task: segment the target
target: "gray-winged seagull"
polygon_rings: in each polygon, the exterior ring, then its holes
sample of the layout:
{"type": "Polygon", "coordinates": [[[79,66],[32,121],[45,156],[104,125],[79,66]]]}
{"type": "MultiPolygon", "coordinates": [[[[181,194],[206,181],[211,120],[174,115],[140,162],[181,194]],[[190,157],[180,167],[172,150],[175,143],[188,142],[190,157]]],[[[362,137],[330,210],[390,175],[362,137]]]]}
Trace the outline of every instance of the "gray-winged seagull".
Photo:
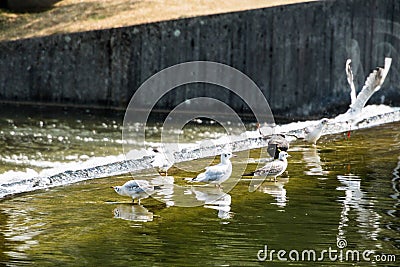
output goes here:
{"type": "Polygon", "coordinates": [[[290,155],[286,152],[282,150],[279,154],[279,158],[276,160],[269,162],[264,166],[262,168],[258,169],[253,172],[246,174],[242,175],[245,176],[254,176],[267,177],[274,178],[274,181],[276,181],[276,177],[281,175],[286,169],[288,165],[287,159],[290,155]]]}
{"type": "Polygon", "coordinates": [[[140,200],[149,197],[149,195],[153,193],[155,189],[155,187],[145,180],[131,180],[120,186],[112,186],[112,187],[115,191],[117,193],[122,196],[128,196],[132,198],[134,204],[135,199],[138,199],[138,203],[140,206],[140,200]]]}

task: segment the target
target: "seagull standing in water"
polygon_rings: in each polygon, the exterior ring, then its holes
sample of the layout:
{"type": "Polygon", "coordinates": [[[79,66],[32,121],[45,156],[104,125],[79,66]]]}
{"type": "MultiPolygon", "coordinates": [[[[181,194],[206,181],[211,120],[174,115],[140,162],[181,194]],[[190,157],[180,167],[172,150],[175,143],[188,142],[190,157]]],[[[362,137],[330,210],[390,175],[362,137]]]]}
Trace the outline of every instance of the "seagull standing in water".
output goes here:
{"type": "Polygon", "coordinates": [[[168,176],[168,170],[173,166],[173,162],[170,161],[165,153],[166,153],[163,149],[159,148],[153,148],[152,150],[155,154],[153,161],[151,163],[154,168],[157,168],[159,173],[165,173],[165,176],[168,176]]]}
{"type": "Polygon", "coordinates": [[[140,206],[140,200],[148,197],[154,192],[155,188],[152,184],[151,186],[148,181],[144,180],[131,180],[120,186],[112,186],[112,187],[115,191],[117,193],[122,196],[128,196],[132,198],[134,204],[135,199],[138,199],[138,203],[140,206]]]}
{"type": "Polygon", "coordinates": [[[304,129],[305,133],[305,140],[310,143],[314,145],[316,145],[316,143],[320,138],[325,127],[329,121],[329,119],[325,118],[321,119],[316,125],[312,127],[308,127],[304,129]]]}
{"type": "Polygon", "coordinates": [[[275,183],[276,182],[276,178],[282,174],[286,169],[288,165],[287,158],[291,156],[286,152],[282,150],[279,154],[279,158],[276,160],[269,162],[263,167],[252,172],[247,174],[242,175],[245,176],[256,176],[274,178],[275,183]]]}
{"type": "Polygon", "coordinates": [[[206,167],[206,171],[202,173],[201,173],[196,177],[191,180],[191,182],[202,182],[206,183],[215,184],[219,187],[221,187],[221,183],[229,179],[232,173],[232,164],[230,160],[230,158],[234,157],[236,155],[234,155],[230,152],[225,152],[221,154],[221,161],[219,164],[212,166],[206,167]]]}

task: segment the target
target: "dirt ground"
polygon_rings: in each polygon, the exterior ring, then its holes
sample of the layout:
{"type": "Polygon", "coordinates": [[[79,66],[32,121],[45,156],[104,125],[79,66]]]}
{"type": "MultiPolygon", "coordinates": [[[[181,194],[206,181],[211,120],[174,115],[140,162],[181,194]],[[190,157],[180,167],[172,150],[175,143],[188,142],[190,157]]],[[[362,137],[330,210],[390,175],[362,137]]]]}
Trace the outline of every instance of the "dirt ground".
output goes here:
{"type": "Polygon", "coordinates": [[[0,10],[0,41],[12,40],[56,34],[61,33],[85,31],[90,30],[111,28],[167,20],[211,14],[222,13],[288,4],[311,1],[316,0],[63,0],[55,5],[53,9],[36,13],[15,13],[4,10],[0,10]]]}

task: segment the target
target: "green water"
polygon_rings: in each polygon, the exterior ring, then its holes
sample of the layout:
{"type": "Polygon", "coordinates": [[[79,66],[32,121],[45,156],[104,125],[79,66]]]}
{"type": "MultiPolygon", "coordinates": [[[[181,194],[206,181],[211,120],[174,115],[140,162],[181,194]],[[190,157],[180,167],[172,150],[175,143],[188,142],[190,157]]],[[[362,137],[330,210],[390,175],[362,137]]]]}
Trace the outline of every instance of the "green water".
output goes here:
{"type": "MultiPolygon", "coordinates": [[[[129,199],[117,195],[110,187],[132,179],[130,175],[105,178],[20,195],[0,201],[0,264],[16,266],[245,266],[372,265],[367,261],[331,261],[326,254],[323,262],[297,261],[280,261],[275,253],[272,261],[260,262],[256,254],[267,245],[269,250],[315,250],[318,258],[322,250],[337,249],[337,238],[347,240],[347,246],[342,250],[374,250],[376,255],[396,255],[396,262],[375,262],[371,264],[398,266],[400,259],[400,188],[399,184],[400,166],[400,123],[393,123],[370,129],[354,132],[349,140],[343,135],[323,137],[316,148],[297,142],[292,144],[287,172],[276,182],[265,181],[256,192],[249,192],[249,180],[241,180],[229,193],[231,200],[230,210],[221,215],[218,210],[201,206],[192,208],[170,207],[152,198],[142,200],[141,206],[132,206],[129,199]]],[[[90,114],[67,114],[66,118],[53,118],[47,113],[37,115],[47,125],[51,119],[56,126],[44,128],[34,116],[30,119],[10,114],[2,120],[2,158],[27,156],[27,164],[3,161],[1,168],[2,172],[15,169],[24,170],[32,158],[48,162],[79,158],[80,155],[97,156],[118,155],[122,150],[118,141],[120,135],[121,119],[90,114]],[[46,139],[38,140],[32,135],[37,132],[57,137],[51,142],[46,139]],[[15,131],[14,136],[20,136],[17,142],[11,136],[10,131],[15,131]],[[94,139],[75,138],[85,135],[94,139]],[[59,136],[65,137],[60,142],[59,136]]],[[[256,164],[247,164],[243,153],[238,153],[238,157],[232,160],[234,168],[232,178],[239,178],[241,168],[254,169],[256,164]]],[[[170,173],[177,183],[190,187],[182,180],[188,174],[173,167],[170,173]]],[[[188,163],[194,169],[200,168],[209,158],[188,163]]],[[[210,126],[197,126],[197,132],[211,132],[210,126]]],[[[211,188],[194,188],[208,194],[219,189],[211,188]]],[[[261,151],[252,149],[250,156],[254,157],[261,151]]]]}

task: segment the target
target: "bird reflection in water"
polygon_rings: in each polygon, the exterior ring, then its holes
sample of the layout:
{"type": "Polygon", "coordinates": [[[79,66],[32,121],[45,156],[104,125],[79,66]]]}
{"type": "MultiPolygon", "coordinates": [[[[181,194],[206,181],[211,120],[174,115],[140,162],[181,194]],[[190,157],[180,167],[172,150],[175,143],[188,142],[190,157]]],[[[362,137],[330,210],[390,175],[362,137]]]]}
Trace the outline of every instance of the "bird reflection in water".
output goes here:
{"type": "Polygon", "coordinates": [[[172,176],[161,176],[161,175],[152,179],[151,182],[153,185],[157,186],[157,190],[156,190],[154,195],[153,196],[154,198],[159,200],[165,203],[167,207],[174,206],[175,202],[173,201],[174,191],[174,177],[172,176]]]}
{"type": "MultiPolygon", "coordinates": [[[[341,198],[337,201],[342,202],[342,209],[338,229],[338,239],[345,239],[346,230],[344,229],[349,225],[351,209],[356,212],[356,222],[359,227],[358,232],[364,236],[372,240],[377,241],[380,230],[380,220],[381,216],[374,210],[376,200],[368,197],[366,192],[362,191],[361,186],[361,177],[351,174],[349,175],[338,175],[337,179],[341,182],[342,186],[337,187],[337,190],[345,192],[345,196],[341,198]]],[[[380,247],[378,243],[376,247],[380,247]]]]}
{"type": "Polygon", "coordinates": [[[140,205],[122,204],[120,204],[113,210],[114,218],[138,222],[146,222],[153,221],[153,213],[149,211],[144,206],[140,205]]]}
{"type": "Polygon", "coordinates": [[[227,193],[223,192],[223,190],[219,188],[197,187],[192,187],[186,191],[186,194],[194,194],[197,200],[204,203],[205,208],[213,209],[218,211],[218,217],[222,219],[228,219],[233,217],[233,213],[230,212],[231,208],[231,195],[227,193]]]}
{"type": "Polygon", "coordinates": [[[281,178],[275,182],[270,181],[266,181],[263,183],[256,189],[260,192],[271,195],[275,198],[275,202],[270,203],[273,204],[283,208],[287,205],[287,200],[288,202],[287,196],[287,192],[285,188],[284,187],[287,182],[288,184],[289,178],[281,178]]]}
{"type": "Polygon", "coordinates": [[[321,159],[318,152],[317,148],[314,146],[313,146],[306,148],[303,152],[303,158],[309,168],[309,170],[305,171],[305,174],[311,176],[324,176],[328,174],[329,173],[328,171],[324,171],[322,167],[323,163],[321,163],[321,159]]]}
{"type": "Polygon", "coordinates": [[[395,217],[400,217],[400,211],[399,213],[400,207],[399,209],[400,205],[400,157],[397,159],[399,160],[398,163],[393,172],[392,185],[392,187],[394,192],[391,196],[392,199],[397,200],[393,207],[393,210],[389,210],[388,213],[390,216],[395,217]]]}

